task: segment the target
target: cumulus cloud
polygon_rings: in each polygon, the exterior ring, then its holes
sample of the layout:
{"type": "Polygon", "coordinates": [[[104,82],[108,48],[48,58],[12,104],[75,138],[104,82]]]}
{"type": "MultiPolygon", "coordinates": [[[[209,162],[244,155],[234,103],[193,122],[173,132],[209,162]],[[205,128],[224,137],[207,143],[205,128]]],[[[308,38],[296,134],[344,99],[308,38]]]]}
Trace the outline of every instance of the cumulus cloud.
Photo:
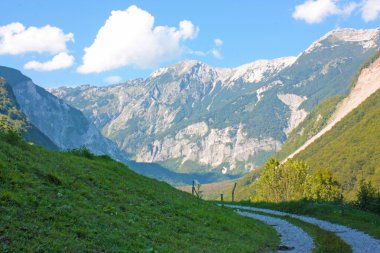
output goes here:
{"type": "Polygon", "coordinates": [[[59,28],[48,25],[40,28],[32,26],[27,28],[22,23],[15,22],[4,26],[0,26],[0,54],[6,54],[15,55],[29,52],[46,53],[55,54],[67,51],[66,43],[70,41],[74,42],[74,35],[71,33],[66,34],[59,28]]]}
{"type": "Polygon", "coordinates": [[[379,17],[380,13],[380,0],[364,0],[362,6],[362,16],[363,20],[367,22],[376,20],[379,17]]]}
{"type": "Polygon", "coordinates": [[[113,84],[120,83],[122,80],[123,79],[119,76],[115,76],[115,75],[113,76],[109,76],[104,79],[104,81],[108,84],[113,84]]]}
{"type": "Polygon", "coordinates": [[[178,28],[165,26],[154,26],[154,17],[149,13],[133,5],[126,10],[120,11],[112,11],[105,24],[100,28],[92,45],[86,48],[82,65],[78,67],[77,71],[81,73],[97,73],[129,65],[132,65],[139,68],[151,68],[155,67],[160,63],[180,56],[183,51],[183,41],[195,38],[199,30],[191,21],[185,20],[180,22],[178,28]]]}
{"type": "Polygon", "coordinates": [[[74,57],[70,55],[65,52],[62,52],[53,57],[52,60],[45,62],[31,61],[25,64],[24,67],[26,69],[40,71],[50,71],[67,68],[73,65],[74,61],[74,57]]]}
{"type": "Polygon", "coordinates": [[[357,3],[353,2],[341,7],[337,5],[338,1],[336,0],[308,0],[300,5],[296,6],[294,11],[292,15],[294,19],[298,20],[302,20],[309,24],[313,24],[320,23],[326,18],[330,16],[337,15],[349,15],[358,7],[357,3]]]}

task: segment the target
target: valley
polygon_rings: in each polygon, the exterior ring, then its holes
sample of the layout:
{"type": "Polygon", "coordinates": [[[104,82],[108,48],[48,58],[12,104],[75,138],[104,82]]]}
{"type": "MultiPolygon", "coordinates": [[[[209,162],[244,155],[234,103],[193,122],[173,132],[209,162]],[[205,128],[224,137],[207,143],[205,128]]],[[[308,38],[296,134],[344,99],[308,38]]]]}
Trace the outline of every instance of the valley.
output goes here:
{"type": "Polygon", "coordinates": [[[1,14],[0,31],[0,252],[185,253],[249,253],[371,253],[380,252],[380,104],[380,0],[311,0],[267,2],[243,1],[140,1],[136,4],[120,1],[14,1],[0,1],[1,14]]]}

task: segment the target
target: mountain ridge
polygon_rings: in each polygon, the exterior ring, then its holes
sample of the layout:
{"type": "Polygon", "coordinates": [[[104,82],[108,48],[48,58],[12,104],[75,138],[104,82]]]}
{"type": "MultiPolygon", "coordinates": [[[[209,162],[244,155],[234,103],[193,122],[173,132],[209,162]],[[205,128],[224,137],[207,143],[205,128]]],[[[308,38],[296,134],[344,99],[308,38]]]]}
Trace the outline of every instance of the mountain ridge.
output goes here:
{"type": "Polygon", "coordinates": [[[239,74],[237,79],[233,78],[233,74],[230,69],[212,67],[198,61],[185,61],[156,70],[148,78],[131,80],[125,83],[106,87],[55,88],[50,91],[82,111],[109,138],[115,141],[119,147],[128,153],[130,157],[140,162],[155,162],[174,171],[189,173],[197,172],[206,173],[212,171],[221,175],[225,172],[236,175],[245,173],[260,165],[270,156],[280,149],[288,134],[323,100],[332,96],[345,94],[349,91],[351,80],[356,70],[380,45],[380,29],[364,30],[341,29],[327,34],[318,40],[318,45],[304,51],[296,57],[280,58],[284,64],[273,73],[266,68],[260,69],[254,73],[239,74]],[[244,155],[238,150],[245,150],[244,155]],[[349,33],[346,37],[341,33],[349,33]]]}

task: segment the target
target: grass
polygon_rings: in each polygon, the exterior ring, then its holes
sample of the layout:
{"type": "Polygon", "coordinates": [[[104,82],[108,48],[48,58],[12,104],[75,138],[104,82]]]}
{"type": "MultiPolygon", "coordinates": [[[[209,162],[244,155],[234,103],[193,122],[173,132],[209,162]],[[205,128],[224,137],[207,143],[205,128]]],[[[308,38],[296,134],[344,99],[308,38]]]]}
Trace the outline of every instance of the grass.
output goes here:
{"type": "Polygon", "coordinates": [[[257,211],[244,210],[248,212],[258,213],[263,215],[270,216],[283,219],[294,225],[299,227],[312,237],[314,241],[315,246],[312,253],[334,253],[338,252],[343,253],[348,253],[352,252],[351,247],[347,244],[340,238],[332,232],[327,231],[322,229],[315,225],[302,221],[298,219],[287,216],[280,216],[261,212],[257,211]]]}
{"type": "Polygon", "coordinates": [[[338,204],[328,203],[320,203],[309,201],[295,201],[293,202],[271,203],[261,202],[257,203],[241,202],[239,204],[271,209],[297,214],[310,216],[324,220],[354,228],[364,232],[380,240],[380,216],[370,212],[363,211],[353,208],[348,205],[345,205],[343,217],[340,213],[340,207],[338,204]]]}
{"type": "MultiPolygon", "coordinates": [[[[214,183],[202,184],[201,183],[201,188],[204,200],[219,200],[220,198],[220,194],[223,193],[228,192],[228,194],[224,194],[224,197],[226,197],[230,199],[232,197],[230,197],[234,183],[234,181],[230,180],[226,181],[223,181],[214,183]]],[[[188,186],[183,186],[177,187],[177,189],[190,193],[192,192],[192,185],[186,185],[188,186]]]]}
{"type": "Polygon", "coordinates": [[[53,151],[47,151],[35,145],[29,145],[24,142],[12,145],[0,138],[0,252],[187,252],[262,252],[274,250],[280,241],[273,228],[258,221],[237,215],[231,210],[226,210],[177,190],[165,183],[144,177],[135,173],[123,164],[113,161],[108,157],[82,156],[80,152],[71,152],[61,153],[53,151]]]}

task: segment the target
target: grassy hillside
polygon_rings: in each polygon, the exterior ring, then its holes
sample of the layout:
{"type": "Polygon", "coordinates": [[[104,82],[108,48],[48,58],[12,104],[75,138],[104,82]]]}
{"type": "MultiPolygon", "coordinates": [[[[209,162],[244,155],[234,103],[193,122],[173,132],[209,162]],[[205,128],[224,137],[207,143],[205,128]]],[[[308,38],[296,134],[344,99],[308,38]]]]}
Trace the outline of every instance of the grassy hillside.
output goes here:
{"type": "Polygon", "coordinates": [[[95,157],[85,150],[63,153],[45,150],[37,146],[27,144],[13,136],[1,134],[0,142],[0,251],[5,252],[260,252],[273,249],[279,241],[274,229],[255,220],[238,216],[231,211],[197,199],[189,194],[179,191],[164,183],[138,175],[122,164],[114,161],[105,156],[95,157]]]}
{"type": "Polygon", "coordinates": [[[296,156],[295,159],[300,159],[306,161],[312,169],[322,168],[326,168],[330,169],[338,180],[345,188],[348,194],[348,197],[352,198],[354,193],[354,189],[357,185],[358,180],[363,178],[373,183],[375,187],[380,187],[380,147],[379,143],[380,137],[380,89],[370,97],[357,108],[344,118],[328,132],[318,139],[307,148],[296,156]]]}
{"type": "Polygon", "coordinates": [[[11,88],[9,86],[7,82],[4,78],[0,77],[0,124],[2,128],[11,128],[21,132],[24,138],[34,143],[45,147],[51,149],[58,150],[58,148],[51,140],[32,124],[28,120],[26,116],[20,110],[11,88]]]}

